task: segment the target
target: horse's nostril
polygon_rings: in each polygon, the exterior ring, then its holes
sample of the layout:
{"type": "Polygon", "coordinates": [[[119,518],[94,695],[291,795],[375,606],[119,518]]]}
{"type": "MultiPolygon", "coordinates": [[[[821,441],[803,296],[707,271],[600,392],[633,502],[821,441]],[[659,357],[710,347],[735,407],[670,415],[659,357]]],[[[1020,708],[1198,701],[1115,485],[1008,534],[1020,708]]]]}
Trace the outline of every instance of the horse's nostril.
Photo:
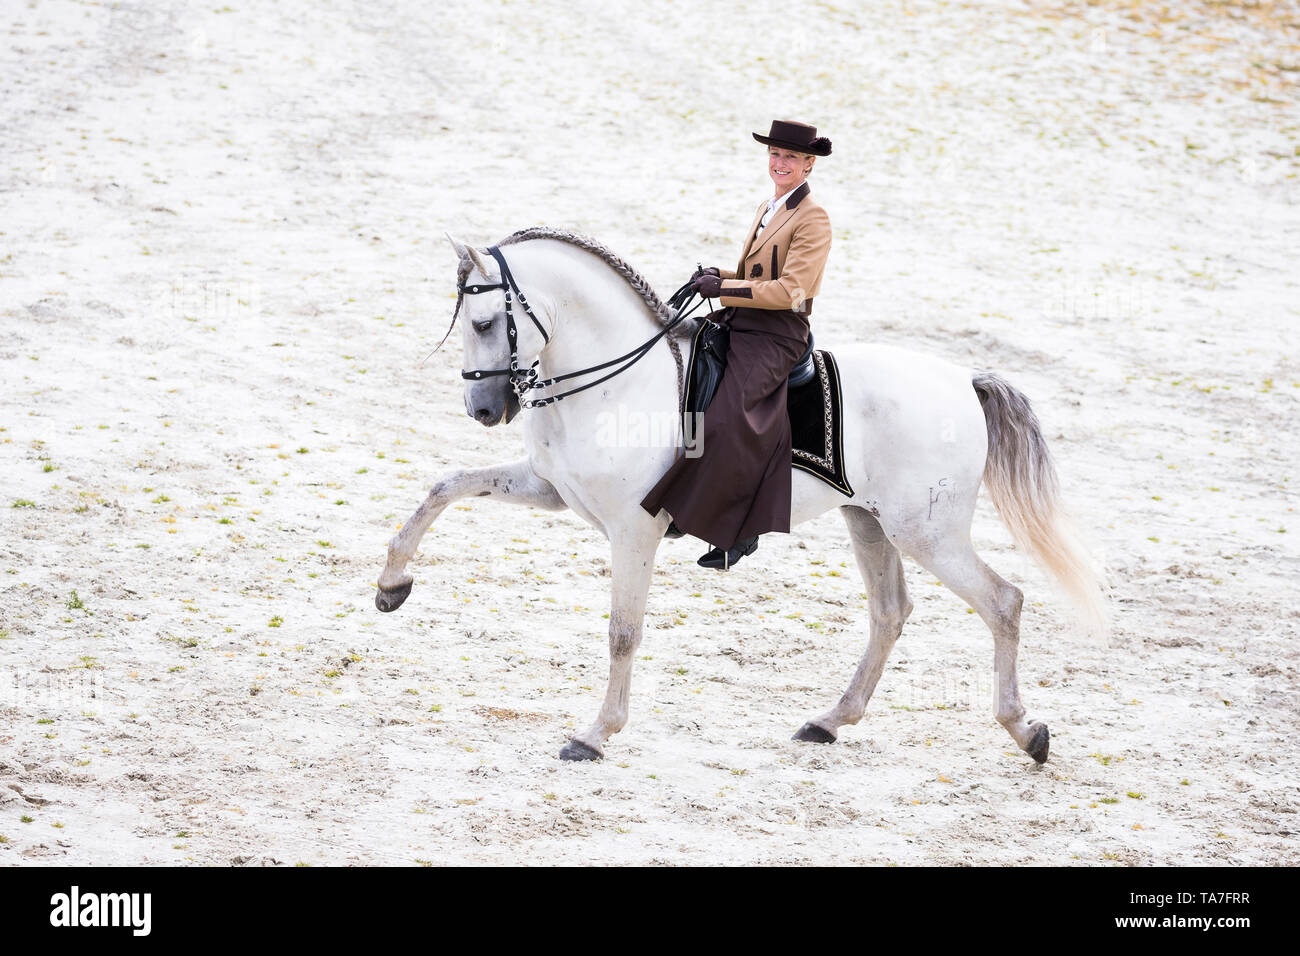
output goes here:
{"type": "Polygon", "coordinates": [[[480,423],[486,423],[494,420],[496,416],[487,408],[479,408],[475,410],[474,416],[480,423]]]}

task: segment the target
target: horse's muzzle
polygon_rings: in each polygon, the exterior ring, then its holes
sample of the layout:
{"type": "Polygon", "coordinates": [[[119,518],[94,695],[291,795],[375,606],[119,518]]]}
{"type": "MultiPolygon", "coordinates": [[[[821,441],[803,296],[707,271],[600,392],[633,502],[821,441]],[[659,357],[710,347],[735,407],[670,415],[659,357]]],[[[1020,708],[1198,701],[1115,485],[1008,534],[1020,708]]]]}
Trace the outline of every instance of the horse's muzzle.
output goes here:
{"type": "Polygon", "coordinates": [[[512,388],[506,388],[502,397],[493,396],[493,400],[485,402],[478,402],[470,404],[467,410],[472,417],[488,428],[502,423],[509,424],[520,410],[520,404],[517,396],[512,388]]]}

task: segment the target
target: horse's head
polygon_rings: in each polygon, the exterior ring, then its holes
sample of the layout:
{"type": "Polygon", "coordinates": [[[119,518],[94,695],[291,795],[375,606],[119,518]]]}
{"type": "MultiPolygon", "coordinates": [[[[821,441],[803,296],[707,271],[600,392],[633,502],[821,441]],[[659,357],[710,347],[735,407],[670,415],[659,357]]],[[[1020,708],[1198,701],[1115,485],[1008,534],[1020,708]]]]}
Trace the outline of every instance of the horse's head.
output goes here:
{"type": "MultiPolygon", "coordinates": [[[[502,274],[491,257],[470,246],[464,245],[448,234],[448,239],[459,258],[457,274],[458,294],[457,315],[461,318],[464,370],[484,372],[510,369],[511,354],[502,274]]],[[[492,374],[466,380],[464,394],[466,413],[488,427],[511,421],[520,410],[520,404],[509,374],[492,374]]],[[[525,369],[535,356],[530,356],[526,364],[522,352],[518,362],[525,369]]]]}

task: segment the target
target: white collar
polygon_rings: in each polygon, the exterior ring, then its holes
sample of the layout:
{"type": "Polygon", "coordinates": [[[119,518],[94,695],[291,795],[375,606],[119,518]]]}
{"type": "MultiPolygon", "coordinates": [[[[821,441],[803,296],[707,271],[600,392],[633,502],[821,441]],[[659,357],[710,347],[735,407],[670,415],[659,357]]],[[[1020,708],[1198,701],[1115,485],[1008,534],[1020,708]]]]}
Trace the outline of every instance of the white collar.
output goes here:
{"type": "Polygon", "coordinates": [[[777,198],[768,200],[768,209],[769,213],[773,211],[780,205],[789,199],[790,196],[800,188],[806,184],[807,180],[805,179],[790,190],[785,194],[777,198]]]}

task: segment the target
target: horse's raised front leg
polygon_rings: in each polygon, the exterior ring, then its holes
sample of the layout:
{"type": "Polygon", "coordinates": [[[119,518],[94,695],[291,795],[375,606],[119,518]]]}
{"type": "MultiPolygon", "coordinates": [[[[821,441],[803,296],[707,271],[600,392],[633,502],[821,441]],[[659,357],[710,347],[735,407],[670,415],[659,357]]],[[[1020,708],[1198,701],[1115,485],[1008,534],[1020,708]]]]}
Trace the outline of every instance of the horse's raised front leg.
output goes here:
{"type": "Polygon", "coordinates": [[[861,508],[846,505],[840,509],[848,525],[858,566],[868,594],[870,621],[870,635],[867,649],[847,689],[833,708],[803,725],[794,736],[795,740],[820,743],[835,742],[839,726],[858,723],[880,678],[887,659],[912,608],[906,587],[899,551],[888,539],[876,518],[861,508]]]}
{"type": "Polygon", "coordinates": [[[633,527],[612,533],[612,599],[609,628],[610,677],[604,702],[594,724],[582,734],[574,736],[560,751],[562,760],[594,760],[603,757],[603,742],[626,725],[628,714],[631,674],[635,652],[642,638],[643,618],[658,545],[662,538],[662,525],[647,515],[643,520],[637,520],[633,527]]]}
{"type": "Polygon", "coordinates": [[[410,593],[413,578],[405,572],[406,565],[414,555],[424,534],[447,505],[459,499],[472,496],[490,496],[495,499],[550,510],[562,510],[567,506],[550,483],[533,472],[527,458],[507,464],[455,471],[439,479],[434,485],[425,500],[390,541],[386,564],[379,578],[375,602],[379,611],[390,612],[400,607],[410,593]]]}

